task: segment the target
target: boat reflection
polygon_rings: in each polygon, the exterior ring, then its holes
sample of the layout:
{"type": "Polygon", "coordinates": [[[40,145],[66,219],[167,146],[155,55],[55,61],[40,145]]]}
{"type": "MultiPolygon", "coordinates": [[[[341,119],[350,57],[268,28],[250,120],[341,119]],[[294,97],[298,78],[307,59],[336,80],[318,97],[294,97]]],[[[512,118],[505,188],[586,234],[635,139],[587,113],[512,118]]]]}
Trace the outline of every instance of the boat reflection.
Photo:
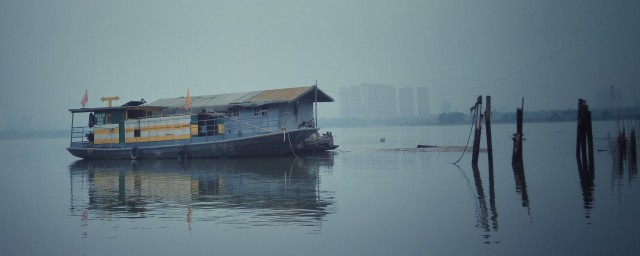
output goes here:
{"type": "Polygon", "coordinates": [[[106,220],[116,218],[169,218],[186,219],[190,229],[192,222],[199,221],[214,221],[218,223],[231,224],[235,227],[262,225],[280,225],[284,223],[308,226],[319,226],[327,214],[332,212],[333,199],[331,193],[320,189],[319,172],[331,171],[333,164],[332,155],[328,154],[318,158],[291,158],[209,159],[136,161],[104,160],[100,161],[79,160],[69,166],[71,185],[71,198],[70,215],[81,217],[83,227],[92,219],[106,220]]]}

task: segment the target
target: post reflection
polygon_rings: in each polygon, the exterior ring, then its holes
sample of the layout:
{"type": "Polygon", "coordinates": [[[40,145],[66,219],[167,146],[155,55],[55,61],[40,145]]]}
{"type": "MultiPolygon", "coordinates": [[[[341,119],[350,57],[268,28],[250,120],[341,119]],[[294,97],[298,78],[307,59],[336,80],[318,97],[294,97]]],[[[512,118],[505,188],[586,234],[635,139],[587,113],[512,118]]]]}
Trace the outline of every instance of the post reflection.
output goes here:
{"type": "Polygon", "coordinates": [[[590,212],[593,207],[594,195],[594,189],[595,173],[593,168],[585,167],[580,167],[580,165],[578,169],[579,173],[580,185],[581,186],[583,201],[583,206],[585,210],[585,218],[590,218],[590,212]]]}
{"type": "Polygon", "coordinates": [[[518,162],[520,163],[512,164],[514,175],[516,192],[521,196],[522,203],[522,207],[526,207],[526,208],[530,209],[529,197],[527,187],[525,175],[524,166],[522,162],[518,162]]]}
{"type": "MultiPolygon", "coordinates": [[[[478,203],[478,222],[479,226],[487,232],[490,231],[490,227],[488,219],[488,210],[481,178],[479,170],[476,165],[472,165],[474,180],[477,195],[478,203]]],[[[497,224],[494,225],[497,226],[497,224]]]]}
{"type": "Polygon", "coordinates": [[[285,158],[217,159],[192,159],[187,161],[169,160],[135,161],[104,160],[100,161],[79,160],[69,166],[71,187],[70,206],[70,215],[81,217],[83,227],[92,219],[108,220],[114,218],[172,218],[185,220],[189,229],[199,221],[213,221],[234,226],[275,225],[288,224],[310,226],[319,226],[327,214],[332,212],[333,199],[329,192],[320,190],[320,172],[330,171],[333,165],[332,155],[323,155],[319,158],[285,158]]]}
{"type": "MultiPolygon", "coordinates": [[[[476,207],[476,226],[482,229],[485,233],[483,236],[487,245],[493,242],[489,241],[491,237],[490,232],[496,232],[499,230],[498,219],[498,212],[496,202],[494,180],[494,172],[491,166],[489,168],[489,203],[487,206],[487,201],[485,195],[484,188],[480,171],[477,165],[472,165],[473,177],[475,188],[475,196],[477,200],[476,207]]],[[[454,165],[460,170],[467,181],[468,185],[471,186],[470,182],[462,169],[458,165],[454,165]]],[[[492,243],[499,243],[499,241],[495,241],[492,243]]]]}
{"type": "MultiPolygon", "coordinates": [[[[617,138],[613,138],[609,133],[607,136],[609,144],[609,152],[612,161],[611,174],[611,191],[617,194],[618,201],[621,201],[623,197],[623,187],[633,185],[636,181],[638,176],[637,163],[637,157],[634,153],[637,146],[630,145],[636,143],[626,143],[623,134],[620,134],[617,138]]],[[[629,140],[634,139],[632,136],[629,140]]]]}

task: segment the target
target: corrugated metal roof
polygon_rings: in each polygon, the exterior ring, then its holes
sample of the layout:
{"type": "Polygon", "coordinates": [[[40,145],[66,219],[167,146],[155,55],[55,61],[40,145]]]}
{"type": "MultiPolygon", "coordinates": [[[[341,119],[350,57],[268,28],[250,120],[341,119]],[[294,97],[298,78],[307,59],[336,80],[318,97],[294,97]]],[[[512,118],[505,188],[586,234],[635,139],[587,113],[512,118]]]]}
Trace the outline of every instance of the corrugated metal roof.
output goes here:
{"type": "MultiPolygon", "coordinates": [[[[267,90],[238,93],[234,93],[214,95],[194,96],[191,97],[191,104],[192,112],[197,112],[203,109],[218,111],[226,111],[231,105],[248,106],[257,106],[267,104],[287,102],[291,102],[305,97],[310,100],[313,100],[315,96],[314,86],[301,87],[267,90]]],[[[186,103],[186,97],[159,99],[147,105],[151,106],[167,107],[167,112],[178,112],[183,111],[186,103]]],[[[333,102],[333,99],[318,88],[318,102],[333,102]]]]}
{"type": "Polygon", "coordinates": [[[231,104],[237,104],[250,103],[250,101],[249,100],[256,95],[262,92],[263,91],[255,91],[253,92],[249,92],[247,93],[243,96],[233,101],[231,104]]]}
{"type": "Polygon", "coordinates": [[[303,94],[303,93],[308,90],[312,87],[297,87],[295,88],[277,89],[273,90],[269,90],[263,91],[258,94],[250,99],[252,101],[270,102],[271,101],[282,101],[287,102],[292,101],[303,94]]]}

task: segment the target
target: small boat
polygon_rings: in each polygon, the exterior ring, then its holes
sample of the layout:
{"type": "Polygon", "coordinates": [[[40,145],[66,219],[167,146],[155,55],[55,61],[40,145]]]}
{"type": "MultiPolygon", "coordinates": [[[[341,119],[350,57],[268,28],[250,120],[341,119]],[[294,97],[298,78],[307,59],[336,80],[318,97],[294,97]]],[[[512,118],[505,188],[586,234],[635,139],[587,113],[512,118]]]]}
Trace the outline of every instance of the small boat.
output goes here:
{"type": "Polygon", "coordinates": [[[325,133],[321,141],[314,139],[319,134],[316,126],[317,102],[334,102],[332,98],[315,85],[311,86],[237,93],[161,99],[148,104],[144,100],[127,102],[123,106],[70,109],[72,119],[70,144],[67,150],[76,157],[87,159],[149,159],[172,158],[211,158],[282,155],[313,151],[334,149],[332,133],[325,133]],[[83,126],[76,126],[74,122],[79,119],[75,116],[83,114],[88,116],[83,126]]]}

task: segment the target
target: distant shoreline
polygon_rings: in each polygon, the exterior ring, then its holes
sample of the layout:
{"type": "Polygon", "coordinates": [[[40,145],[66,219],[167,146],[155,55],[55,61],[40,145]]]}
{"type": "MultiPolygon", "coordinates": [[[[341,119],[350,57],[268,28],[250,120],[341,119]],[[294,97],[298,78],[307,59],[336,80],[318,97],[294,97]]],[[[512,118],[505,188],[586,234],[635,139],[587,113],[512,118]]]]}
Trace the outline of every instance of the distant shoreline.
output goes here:
{"type": "MultiPolygon", "coordinates": [[[[429,118],[389,118],[383,119],[339,118],[320,118],[318,123],[320,128],[346,128],[369,127],[412,126],[430,125],[435,126],[460,125],[466,125],[470,123],[471,117],[470,113],[454,112],[449,113],[442,113],[438,115],[433,115],[429,118]]],[[[568,110],[524,111],[524,123],[552,123],[577,122],[577,110],[570,109],[568,110]]],[[[42,129],[25,131],[15,130],[0,130],[0,140],[36,139],[51,138],[63,138],[71,136],[69,129],[42,129]]],[[[504,124],[515,123],[515,112],[493,112],[491,121],[495,124],[504,124]]],[[[618,111],[621,120],[640,120],[640,107],[635,107],[631,108],[623,108],[618,111]]],[[[615,113],[609,110],[603,110],[593,109],[592,114],[594,121],[616,121],[615,113]]]]}
{"type": "Polygon", "coordinates": [[[28,131],[6,130],[0,130],[0,140],[9,140],[30,139],[34,139],[57,138],[64,138],[70,136],[70,131],[66,130],[55,129],[53,130],[32,130],[28,131]]]}
{"type": "MultiPolygon", "coordinates": [[[[320,127],[334,127],[338,128],[345,127],[371,127],[429,125],[437,126],[448,125],[460,125],[469,124],[472,118],[471,113],[453,112],[437,114],[425,118],[407,117],[366,119],[362,118],[320,118],[318,121],[320,127]]],[[[573,122],[577,121],[577,109],[560,110],[528,111],[524,110],[524,123],[550,123],[573,122]]],[[[492,114],[491,122],[495,124],[516,123],[516,118],[515,112],[498,112],[494,111],[492,114]]],[[[616,115],[615,111],[609,110],[592,109],[592,119],[595,121],[612,121],[616,120],[616,115]]],[[[640,120],[640,107],[618,109],[618,114],[621,120],[640,120]]]]}

